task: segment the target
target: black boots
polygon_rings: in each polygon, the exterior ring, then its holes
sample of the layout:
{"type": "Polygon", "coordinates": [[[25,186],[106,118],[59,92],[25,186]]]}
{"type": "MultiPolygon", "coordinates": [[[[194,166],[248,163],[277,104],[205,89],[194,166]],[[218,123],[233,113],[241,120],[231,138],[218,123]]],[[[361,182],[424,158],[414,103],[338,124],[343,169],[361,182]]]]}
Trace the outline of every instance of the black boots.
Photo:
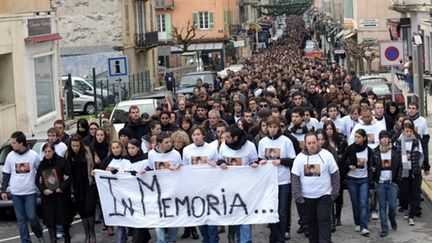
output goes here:
{"type": "Polygon", "coordinates": [[[196,227],[186,227],[183,234],[181,236],[182,239],[185,239],[190,237],[195,240],[199,239],[199,236],[197,232],[196,227]]]}
{"type": "Polygon", "coordinates": [[[335,226],[341,226],[341,216],[342,204],[336,204],[335,220],[335,226]]]}

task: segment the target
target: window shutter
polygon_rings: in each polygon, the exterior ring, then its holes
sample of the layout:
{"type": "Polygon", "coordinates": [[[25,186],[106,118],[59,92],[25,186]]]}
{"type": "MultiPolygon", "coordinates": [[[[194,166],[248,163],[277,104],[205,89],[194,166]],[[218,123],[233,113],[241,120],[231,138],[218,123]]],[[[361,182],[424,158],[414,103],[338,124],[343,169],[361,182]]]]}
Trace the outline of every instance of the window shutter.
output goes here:
{"type": "Polygon", "coordinates": [[[199,27],[198,14],[199,13],[195,12],[193,14],[193,23],[196,28],[199,29],[200,25],[199,27]]]}
{"type": "Polygon", "coordinates": [[[171,14],[165,14],[165,24],[167,36],[167,39],[172,39],[172,35],[171,37],[172,31],[171,14]]]}
{"type": "Polygon", "coordinates": [[[213,12],[208,12],[209,22],[209,28],[212,29],[214,28],[214,19],[213,12]]]}

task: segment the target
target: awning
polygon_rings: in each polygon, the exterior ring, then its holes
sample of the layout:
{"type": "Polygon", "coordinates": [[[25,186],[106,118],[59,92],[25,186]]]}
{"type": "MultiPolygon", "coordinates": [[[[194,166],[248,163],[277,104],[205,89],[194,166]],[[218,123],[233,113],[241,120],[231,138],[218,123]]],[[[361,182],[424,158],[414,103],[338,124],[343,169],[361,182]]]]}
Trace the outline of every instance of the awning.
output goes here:
{"type": "Polygon", "coordinates": [[[343,34],[344,36],[344,33],[348,30],[343,29],[345,30],[342,30],[335,36],[338,40],[343,34]]]}
{"type": "Polygon", "coordinates": [[[188,46],[187,50],[182,50],[182,49],[179,45],[173,46],[171,46],[171,53],[187,51],[187,52],[194,51],[203,51],[222,50],[223,48],[223,42],[211,42],[209,43],[198,43],[192,44],[189,46],[188,46]]]}
{"type": "Polygon", "coordinates": [[[55,33],[51,34],[39,35],[27,37],[25,40],[32,43],[39,43],[49,41],[53,41],[57,40],[62,39],[62,38],[59,33],[55,33]]]}

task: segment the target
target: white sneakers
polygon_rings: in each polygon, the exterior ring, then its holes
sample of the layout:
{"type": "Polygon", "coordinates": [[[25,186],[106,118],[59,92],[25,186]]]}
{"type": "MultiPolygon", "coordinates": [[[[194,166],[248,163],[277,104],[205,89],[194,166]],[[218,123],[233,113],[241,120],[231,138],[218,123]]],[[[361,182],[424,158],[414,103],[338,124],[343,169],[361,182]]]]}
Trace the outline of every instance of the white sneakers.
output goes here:
{"type": "Polygon", "coordinates": [[[379,218],[379,216],[377,212],[375,211],[373,211],[372,214],[372,219],[374,220],[378,220],[379,218]]]}
{"type": "Polygon", "coordinates": [[[370,232],[368,229],[364,229],[362,230],[361,230],[360,234],[364,236],[369,236],[370,232]]]}
{"type": "Polygon", "coordinates": [[[355,228],[356,233],[357,232],[360,232],[361,229],[359,225],[358,224],[355,228]]]}
{"type": "Polygon", "coordinates": [[[409,220],[408,221],[410,226],[415,226],[415,224],[413,218],[409,218],[409,220]]]}

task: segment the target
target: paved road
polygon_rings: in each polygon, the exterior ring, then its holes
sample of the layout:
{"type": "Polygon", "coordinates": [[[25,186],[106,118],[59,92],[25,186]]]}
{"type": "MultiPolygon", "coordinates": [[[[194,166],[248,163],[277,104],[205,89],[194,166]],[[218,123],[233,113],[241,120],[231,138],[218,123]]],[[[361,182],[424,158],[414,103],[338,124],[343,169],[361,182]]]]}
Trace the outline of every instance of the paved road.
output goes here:
{"type": "MultiPolygon", "coordinates": [[[[390,232],[389,236],[385,238],[381,238],[378,236],[380,228],[379,220],[371,220],[370,226],[371,234],[368,238],[361,236],[355,231],[352,217],[351,204],[349,200],[348,194],[345,190],[345,204],[343,210],[342,224],[333,235],[333,242],[347,242],[354,243],[358,242],[364,243],[368,242],[393,243],[408,243],[412,242],[421,243],[432,242],[432,217],[428,217],[432,212],[432,207],[430,203],[426,201],[422,203],[424,217],[415,218],[416,226],[409,226],[407,221],[403,219],[403,215],[398,212],[397,220],[399,227],[398,232],[390,232]]],[[[3,213],[0,220],[0,243],[4,242],[11,243],[18,243],[19,239],[17,238],[18,232],[14,219],[10,215],[6,218],[3,213]]],[[[254,242],[263,243],[268,241],[269,229],[263,225],[255,225],[253,228],[254,242]]],[[[72,242],[84,242],[84,235],[81,223],[78,219],[72,227],[71,231],[73,236],[72,242]]],[[[292,238],[290,242],[303,242],[307,239],[302,235],[295,234],[297,227],[297,222],[298,217],[294,206],[292,217],[294,223],[292,229],[292,238]]],[[[104,243],[115,242],[115,237],[110,237],[101,231],[101,225],[97,225],[97,240],[104,243]]],[[[227,243],[227,233],[220,235],[221,239],[221,243],[227,243]]],[[[201,242],[197,240],[188,239],[177,241],[184,243],[201,242]]],[[[46,239],[48,239],[48,233],[45,232],[46,239]]],[[[184,231],[181,228],[179,235],[184,231]]],[[[154,237],[152,242],[157,242],[154,237]]],[[[154,230],[151,234],[154,236],[154,230]]]]}

